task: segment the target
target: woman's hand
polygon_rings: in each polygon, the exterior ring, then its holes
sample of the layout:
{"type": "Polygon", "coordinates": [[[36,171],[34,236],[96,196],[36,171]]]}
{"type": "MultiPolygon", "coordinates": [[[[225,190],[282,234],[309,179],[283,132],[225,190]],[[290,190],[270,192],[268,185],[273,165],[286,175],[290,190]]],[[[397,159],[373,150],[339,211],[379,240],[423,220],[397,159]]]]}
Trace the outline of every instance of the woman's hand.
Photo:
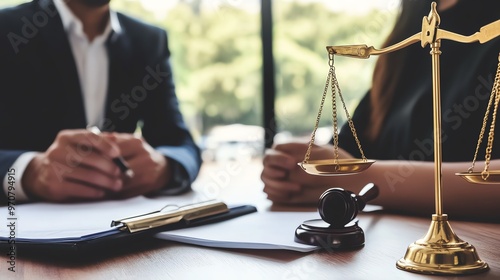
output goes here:
{"type": "MultiPolygon", "coordinates": [[[[273,149],[266,151],[263,162],[264,167],[261,176],[261,178],[264,183],[264,191],[273,202],[280,203],[286,203],[303,204],[316,203],[319,197],[323,191],[332,186],[332,177],[320,176],[316,176],[308,174],[296,163],[303,162],[308,147],[308,143],[288,143],[276,145],[273,149]]],[[[329,159],[334,159],[334,150],[332,145],[321,146],[313,145],[311,152],[310,160],[329,159]]],[[[339,152],[339,158],[353,158],[350,154],[340,149],[339,152]]]]}

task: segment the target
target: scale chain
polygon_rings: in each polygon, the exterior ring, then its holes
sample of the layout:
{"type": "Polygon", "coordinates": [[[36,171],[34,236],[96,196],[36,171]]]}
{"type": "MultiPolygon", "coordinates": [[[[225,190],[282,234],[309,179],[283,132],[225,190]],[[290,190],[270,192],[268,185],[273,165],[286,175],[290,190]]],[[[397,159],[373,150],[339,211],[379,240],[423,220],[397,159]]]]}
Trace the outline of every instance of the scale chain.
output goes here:
{"type": "Polygon", "coordinates": [[[350,115],[348,111],[342,94],[340,88],[340,87],[334,71],[334,73],[332,85],[332,87],[334,83],[338,91],[339,96],[341,100],[347,119],[348,124],[353,135],[361,155],[362,159],[366,162],[367,160],[362,149],[361,144],[358,138],[354,124],[350,115]]]}
{"type": "Polygon", "coordinates": [[[320,104],[319,111],[316,119],[314,128],[312,133],[311,134],[311,139],[309,143],[307,151],[304,159],[303,162],[305,164],[309,161],[312,147],[313,143],[314,145],[316,131],[317,131],[321,117],[323,106],[325,101],[329,86],[333,71],[333,54],[330,58],[330,69],[328,73],[324,90],[320,104]]]}
{"type": "Polygon", "coordinates": [[[334,156],[336,165],[335,168],[336,171],[339,170],[339,161],[338,163],[339,155],[339,150],[338,145],[339,147],[338,132],[339,134],[338,127],[337,109],[336,94],[336,81],[335,68],[332,64],[331,69],[331,75],[330,77],[332,81],[331,83],[332,99],[332,119],[333,123],[334,143],[334,156]]]}
{"type": "MultiPolygon", "coordinates": [[[[482,125],[477,145],[475,151],[471,167],[468,170],[469,173],[472,173],[474,169],[479,149],[482,142],[482,141],[488,120],[490,112],[491,105],[493,104],[493,100],[495,96],[492,91],[492,93],[489,99],[485,115],[484,116],[482,125]]],[[[499,62],[499,66],[500,68],[500,64],[499,62]]]]}
{"type": "MultiPolygon", "coordinates": [[[[500,63],[499,63],[492,91],[492,95],[495,94],[495,103],[491,122],[486,151],[485,160],[485,165],[484,169],[481,174],[484,181],[489,177],[489,168],[494,137],[494,132],[498,107],[500,99],[500,75],[499,71],[500,67],[500,63]]],[[[500,60],[500,53],[499,58],[500,60]]]]}
{"type": "Polygon", "coordinates": [[[363,161],[368,161],[364,154],[351,117],[348,111],[336,76],[334,64],[334,54],[329,52],[329,70],[326,81],[325,86],[320,104],[318,113],[313,131],[311,134],[311,138],[302,164],[306,164],[310,159],[311,152],[315,139],[316,132],[319,126],[324,104],[328,91],[330,85],[331,85],[332,97],[332,107],[333,133],[334,133],[333,138],[334,154],[337,171],[340,167],[339,160],[339,139],[337,107],[336,96],[337,91],[346,115],[348,124],[354,137],[363,161]]]}
{"type": "Polygon", "coordinates": [[[492,148],[494,139],[494,132],[496,120],[497,110],[500,99],[500,52],[498,58],[499,61],[491,94],[488,103],[484,117],[473,159],[471,167],[468,170],[469,174],[473,172],[477,158],[478,152],[484,136],[490,113],[491,108],[494,102],[494,106],[490,128],[485,155],[485,165],[484,169],[481,173],[482,180],[487,180],[489,176],[489,169],[491,157],[492,148]],[[492,101],[495,100],[495,102],[492,101]]]}

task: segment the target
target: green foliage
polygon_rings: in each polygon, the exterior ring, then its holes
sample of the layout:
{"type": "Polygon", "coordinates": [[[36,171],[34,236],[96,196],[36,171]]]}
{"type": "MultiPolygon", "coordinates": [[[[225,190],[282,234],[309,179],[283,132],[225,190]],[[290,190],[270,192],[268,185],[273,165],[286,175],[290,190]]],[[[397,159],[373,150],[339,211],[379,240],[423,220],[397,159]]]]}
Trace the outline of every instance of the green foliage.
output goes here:
{"type": "Polygon", "coordinates": [[[241,123],[256,125],[261,125],[261,63],[259,15],[250,13],[229,5],[219,7],[215,10],[211,11],[202,10],[197,14],[195,9],[187,3],[179,3],[168,15],[162,24],[169,31],[174,67],[176,73],[179,98],[182,100],[183,108],[195,113],[199,124],[204,132],[214,126],[222,124],[241,123]]]}

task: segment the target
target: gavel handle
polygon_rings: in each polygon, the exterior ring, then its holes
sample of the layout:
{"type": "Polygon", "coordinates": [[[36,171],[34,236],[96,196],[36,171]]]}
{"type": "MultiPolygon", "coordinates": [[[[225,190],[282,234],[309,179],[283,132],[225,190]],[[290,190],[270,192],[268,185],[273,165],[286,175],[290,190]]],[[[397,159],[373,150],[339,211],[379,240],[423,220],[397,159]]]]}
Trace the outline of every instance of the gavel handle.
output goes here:
{"type": "Polygon", "coordinates": [[[358,196],[359,201],[361,210],[364,208],[368,201],[375,199],[378,195],[379,194],[379,190],[377,186],[373,183],[369,183],[361,190],[358,196]]]}

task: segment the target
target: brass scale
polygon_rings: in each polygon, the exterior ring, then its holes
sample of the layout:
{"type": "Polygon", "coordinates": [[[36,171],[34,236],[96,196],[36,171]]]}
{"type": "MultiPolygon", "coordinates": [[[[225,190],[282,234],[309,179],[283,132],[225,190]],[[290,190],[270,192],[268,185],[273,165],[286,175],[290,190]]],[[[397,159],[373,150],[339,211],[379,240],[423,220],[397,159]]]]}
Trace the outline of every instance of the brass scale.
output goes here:
{"type": "MultiPolygon", "coordinates": [[[[333,64],[333,55],[338,55],[359,58],[368,58],[372,55],[380,55],[395,51],[417,42],[421,42],[421,46],[430,45],[432,58],[433,104],[434,153],[435,177],[435,207],[436,213],[432,215],[431,225],[426,235],[409,246],[404,257],[397,261],[396,266],[402,270],[426,274],[469,274],[481,272],[488,269],[488,265],[480,259],[474,247],[461,239],[454,233],[448,221],[447,215],[442,213],[441,183],[442,148],[441,133],[440,83],[440,63],[439,59],[441,40],[450,40],[465,43],[470,43],[474,42],[485,43],[500,35],[500,19],[482,27],[479,32],[469,36],[465,36],[439,29],[440,17],[436,10],[437,4],[433,1],[429,15],[423,18],[422,31],[400,42],[382,49],[377,49],[365,45],[331,46],[327,47],[330,68],[315,125],[304,160],[299,164],[305,172],[314,175],[332,176],[339,175],[356,174],[370,167],[374,160],[369,160],[365,157],[352,120],[347,110],[336,76],[333,64]],[[331,86],[332,96],[333,137],[334,159],[318,160],[310,160],[311,151],[329,86],[331,86]],[[361,159],[339,159],[338,136],[337,107],[336,92],[337,92],[347,117],[347,121],[361,154],[361,159]]],[[[465,172],[455,174],[472,183],[489,184],[500,184],[500,171],[489,170],[494,133],[494,127],[500,99],[500,62],[485,115],[471,167],[465,172]],[[484,171],[475,172],[474,167],[479,147],[485,134],[486,125],[491,112],[492,118],[487,143],[484,171]]]]}

